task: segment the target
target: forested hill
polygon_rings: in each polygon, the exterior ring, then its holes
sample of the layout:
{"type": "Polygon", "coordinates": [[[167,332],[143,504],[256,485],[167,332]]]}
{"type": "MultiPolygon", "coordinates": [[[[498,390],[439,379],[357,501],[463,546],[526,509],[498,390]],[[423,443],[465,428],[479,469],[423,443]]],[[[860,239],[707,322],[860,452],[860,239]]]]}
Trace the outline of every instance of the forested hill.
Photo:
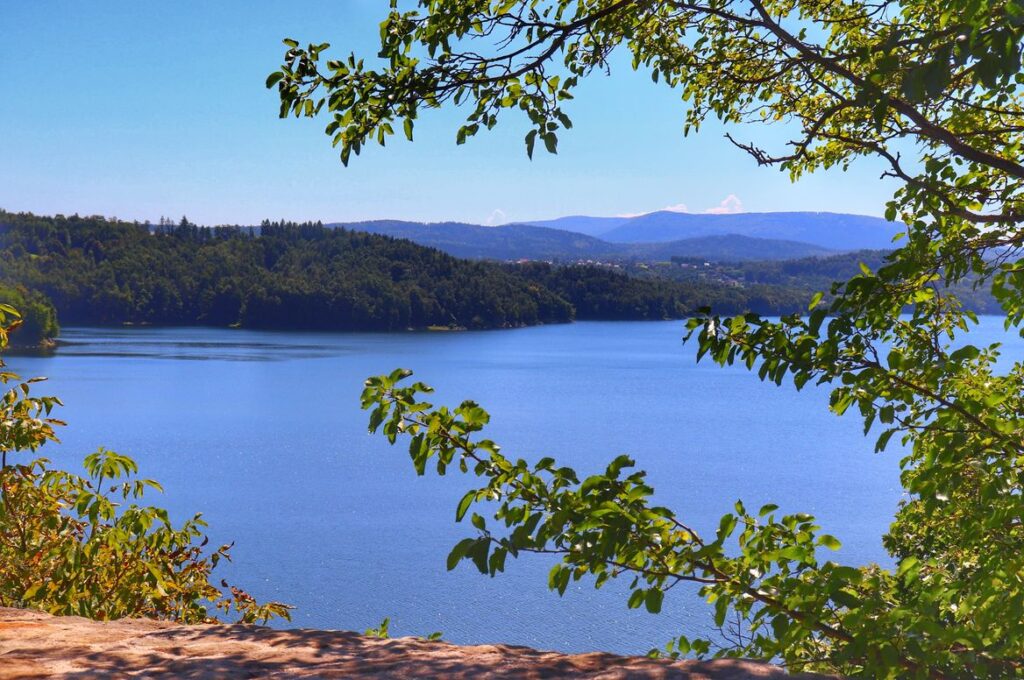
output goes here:
{"type": "Polygon", "coordinates": [[[496,266],[464,261],[406,241],[306,224],[267,224],[256,237],[244,230],[183,225],[150,233],[148,226],[108,221],[101,218],[51,218],[0,213],[0,244],[3,278],[47,294],[56,306],[61,323],[123,323],[200,324],[276,328],[387,330],[432,326],[499,327],[571,320],[572,306],[558,296],[496,266]]]}
{"type": "MultiPolygon", "coordinates": [[[[152,230],[149,225],[110,221],[100,218],[48,217],[0,212],[0,281],[42,291],[55,303],[62,324],[97,324],[134,323],[232,325],[269,328],[356,330],[393,330],[430,327],[496,328],[584,319],[655,319],[679,317],[718,299],[723,313],[751,308],[747,293],[714,282],[641,281],[607,269],[588,267],[526,268],[463,260],[405,240],[308,224],[264,224],[259,235],[238,228],[204,228],[189,224],[152,230]]],[[[799,308],[804,299],[765,300],[758,296],[753,311],[774,312],[799,308]]]]}

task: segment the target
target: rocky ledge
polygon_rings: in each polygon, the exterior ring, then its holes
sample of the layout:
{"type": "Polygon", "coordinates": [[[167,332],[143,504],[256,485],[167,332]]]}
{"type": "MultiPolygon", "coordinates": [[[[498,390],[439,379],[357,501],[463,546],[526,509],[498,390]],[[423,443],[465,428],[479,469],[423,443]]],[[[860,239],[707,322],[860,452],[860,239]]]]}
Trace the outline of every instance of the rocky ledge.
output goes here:
{"type": "Polygon", "coordinates": [[[349,632],[317,630],[279,630],[250,625],[186,626],[147,620],[100,622],[74,617],[56,617],[33,611],[0,608],[0,679],[45,678],[147,677],[228,679],[233,678],[549,678],[731,680],[755,678],[822,678],[813,675],[791,676],[775,666],[738,660],[676,662],[598,653],[571,655],[506,645],[457,645],[414,638],[376,639],[349,632]]]}

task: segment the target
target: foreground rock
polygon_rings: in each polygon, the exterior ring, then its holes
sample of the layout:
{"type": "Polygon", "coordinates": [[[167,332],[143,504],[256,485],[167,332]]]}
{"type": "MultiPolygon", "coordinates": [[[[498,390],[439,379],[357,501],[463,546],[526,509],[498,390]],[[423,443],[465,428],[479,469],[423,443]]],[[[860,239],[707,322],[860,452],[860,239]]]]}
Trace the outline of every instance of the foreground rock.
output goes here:
{"type": "Polygon", "coordinates": [[[349,632],[313,630],[276,630],[252,625],[186,626],[147,620],[100,622],[74,617],[55,617],[37,612],[0,608],[0,679],[23,678],[168,677],[179,678],[433,678],[573,678],[628,679],[744,680],[750,678],[791,678],[776,667],[744,661],[672,662],[598,653],[568,655],[506,645],[461,646],[412,638],[380,640],[349,632]]]}

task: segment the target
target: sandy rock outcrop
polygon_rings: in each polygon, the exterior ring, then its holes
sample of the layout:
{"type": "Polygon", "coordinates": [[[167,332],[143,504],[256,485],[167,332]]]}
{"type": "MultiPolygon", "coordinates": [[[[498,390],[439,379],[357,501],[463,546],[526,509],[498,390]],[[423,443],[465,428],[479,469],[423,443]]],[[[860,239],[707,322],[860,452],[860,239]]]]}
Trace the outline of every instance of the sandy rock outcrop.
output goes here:
{"type": "Polygon", "coordinates": [[[186,626],[147,620],[100,622],[74,617],[56,617],[32,611],[0,608],[0,679],[45,678],[141,678],[156,677],[202,679],[265,678],[547,678],[733,680],[760,678],[821,678],[812,675],[790,676],[777,667],[744,661],[676,662],[598,653],[570,655],[505,645],[462,646],[413,638],[374,639],[350,632],[315,630],[278,630],[250,625],[186,626]]]}

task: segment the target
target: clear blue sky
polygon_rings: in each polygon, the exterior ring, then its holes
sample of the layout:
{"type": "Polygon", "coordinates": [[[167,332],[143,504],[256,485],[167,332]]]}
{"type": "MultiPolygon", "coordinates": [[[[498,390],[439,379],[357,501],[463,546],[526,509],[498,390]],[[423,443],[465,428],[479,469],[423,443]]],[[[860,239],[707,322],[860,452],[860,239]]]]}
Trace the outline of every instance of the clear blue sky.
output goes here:
{"type": "MultiPolygon", "coordinates": [[[[0,0],[0,61],[4,93],[0,100],[0,209],[41,213],[96,214],[139,220],[186,216],[200,224],[253,223],[265,218],[336,221],[383,218],[504,222],[576,214],[609,215],[646,212],[681,203],[694,213],[716,207],[729,196],[728,207],[747,211],[822,210],[880,215],[894,185],[878,180],[882,166],[864,161],[848,172],[821,173],[794,185],[777,170],[763,169],[722,138],[722,128],[709,124],[696,136],[682,137],[683,105],[677,93],[625,68],[593,79],[581,90],[570,111],[577,126],[561,139],[557,157],[540,152],[529,162],[521,142],[527,123],[514,116],[458,148],[453,141],[460,111],[426,112],[418,123],[414,144],[397,138],[385,149],[371,147],[344,169],[322,131],[325,121],[278,120],[276,93],[263,88],[265,77],[281,62],[281,38],[331,42],[335,51],[374,55],[377,24],[386,10],[385,0],[338,0],[290,3],[243,0],[173,3],[102,0],[0,0]]],[[[760,141],[781,140],[784,131],[759,127],[738,130],[740,136],[760,141]]]]}

